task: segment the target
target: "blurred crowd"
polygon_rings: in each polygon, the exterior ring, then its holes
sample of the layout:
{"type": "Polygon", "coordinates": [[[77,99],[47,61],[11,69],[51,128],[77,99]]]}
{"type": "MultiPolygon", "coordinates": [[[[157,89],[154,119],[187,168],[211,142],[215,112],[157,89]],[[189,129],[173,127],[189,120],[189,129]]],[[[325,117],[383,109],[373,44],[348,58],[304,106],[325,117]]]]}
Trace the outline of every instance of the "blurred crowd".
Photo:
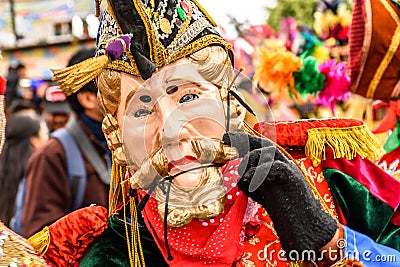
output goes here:
{"type": "MultiPolygon", "coordinates": [[[[26,79],[26,68],[21,60],[15,64],[11,64],[6,79],[5,104],[4,108],[6,117],[5,142],[0,158],[0,200],[2,204],[0,211],[0,220],[14,231],[27,237],[49,224],[79,207],[94,204],[98,204],[107,207],[108,201],[110,159],[111,155],[107,147],[105,139],[101,129],[103,114],[97,102],[97,88],[94,82],[89,83],[77,93],[67,96],[56,82],[42,80],[38,81],[26,79]],[[103,168],[96,167],[103,164],[103,168]]],[[[74,64],[93,56],[95,48],[82,48],[70,57],[69,64],[74,64]]]]}
{"type": "Polygon", "coordinates": [[[7,116],[15,114],[22,114],[34,116],[41,116],[47,127],[50,133],[59,128],[64,127],[69,118],[71,111],[67,98],[64,92],[60,90],[58,85],[50,80],[42,80],[35,82],[35,80],[27,79],[26,74],[26,68],[23,62],[19,61],[16,63],[10,65],[6,79],[5,107],[7,116]]]}

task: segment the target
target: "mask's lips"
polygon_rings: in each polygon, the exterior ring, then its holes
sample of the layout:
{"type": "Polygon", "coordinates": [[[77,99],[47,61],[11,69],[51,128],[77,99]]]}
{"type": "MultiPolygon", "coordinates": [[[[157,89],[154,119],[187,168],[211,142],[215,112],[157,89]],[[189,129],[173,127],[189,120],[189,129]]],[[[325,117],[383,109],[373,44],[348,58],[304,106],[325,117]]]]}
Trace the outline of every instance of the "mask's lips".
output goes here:
{"type": "Polygon", "coordinates": [[[198,161],[195,157],[191,156],[184,156],[183,158],[169,162],[168,167],[168,171],[171,171],[173,168],[185,165],[191,163],[198,162],[198,161]]]}

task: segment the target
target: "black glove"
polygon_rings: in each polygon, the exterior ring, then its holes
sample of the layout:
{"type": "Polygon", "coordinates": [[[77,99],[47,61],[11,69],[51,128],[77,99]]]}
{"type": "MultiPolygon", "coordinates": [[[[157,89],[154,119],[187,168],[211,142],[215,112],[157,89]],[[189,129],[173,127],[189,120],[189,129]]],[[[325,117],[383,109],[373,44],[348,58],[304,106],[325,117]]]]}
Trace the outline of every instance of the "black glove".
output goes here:
{"type": "Polygon", "coordinates": [[[322,210],[320,201],[316,199],[313,194],[301,172],[294,163],[285,156],[270,140],[258,137],[241,132],[228,132],[223,137],[223,142],[228,145],[236,147],[239,151],[239,156],[243,158],[238,171],[241,177],[237,183],[240,190],[259,203],[267,210],[273,222],[283,248],[287,252],[286,256],[291,260],[302,260],[302,251],[307,250],[312,250],[317,251],[329,242],[334,236],[338,227],[336,220],[322,210]],[[297,251],[297,253],[291,253],[291,251],[297,251]]]}

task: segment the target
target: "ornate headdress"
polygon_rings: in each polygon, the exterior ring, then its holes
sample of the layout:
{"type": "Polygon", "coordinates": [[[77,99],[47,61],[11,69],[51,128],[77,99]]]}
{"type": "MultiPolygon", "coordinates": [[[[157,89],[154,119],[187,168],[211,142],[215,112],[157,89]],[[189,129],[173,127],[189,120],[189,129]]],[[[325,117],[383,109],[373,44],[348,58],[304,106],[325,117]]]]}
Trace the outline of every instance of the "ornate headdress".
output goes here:
{"type": "MultiPolygon", "coordinates": [[[[196,0],[108,0],[108,5],[101,18],[97,41],[97,56],[74,66],[59,70],[53,70],[55,77],[60,83],[66,93],[70,94],[77,91],[86,83],[95,78],[105,68],[125,72],[136,76],[140,76],[145,80],[149,78],[156,69],[189,55],[207,46],[214,45],[222,46],[227,52],[233,62],[233,54],[230,46],[215,30],[215,23],[212,19],[196,0]]],[[[97,7],[101,4],[97,1],[97,7]]]]}

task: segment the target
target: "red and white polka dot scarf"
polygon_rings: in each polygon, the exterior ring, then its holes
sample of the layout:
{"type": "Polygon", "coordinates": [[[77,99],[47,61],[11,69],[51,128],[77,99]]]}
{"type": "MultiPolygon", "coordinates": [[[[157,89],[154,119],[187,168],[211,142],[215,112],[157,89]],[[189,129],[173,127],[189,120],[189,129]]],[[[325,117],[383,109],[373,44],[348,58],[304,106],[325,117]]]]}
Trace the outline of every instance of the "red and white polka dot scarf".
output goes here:
{"type": "MultiPolygon", "coordinates": [[[[196,219],[186,226],[178,228],[168,228],[168,241],[173,259],[167,263],[171,266],[230,266],[241,257],[243,250],[242,238],[241,234],[244,216],[246,212],[248,200],[247,196],[237,189],[236,182],[239,176],[237,169],[241,159],[237,159],[229,162],[222,167],[222,171],[225,187],[232,188],[226,195],[226,200],[224,212],[215,218],[207,220],[200,220],[196,219]]],[[[143,212],[146,225],[164,256],[167,260],[167,253],[164,236],[164,229],[163,222],[158,216],[156,200],[151,196],[143,212]]],[[[143,197],[146,192],[142,191],[139,194],[143,197]]]]}

